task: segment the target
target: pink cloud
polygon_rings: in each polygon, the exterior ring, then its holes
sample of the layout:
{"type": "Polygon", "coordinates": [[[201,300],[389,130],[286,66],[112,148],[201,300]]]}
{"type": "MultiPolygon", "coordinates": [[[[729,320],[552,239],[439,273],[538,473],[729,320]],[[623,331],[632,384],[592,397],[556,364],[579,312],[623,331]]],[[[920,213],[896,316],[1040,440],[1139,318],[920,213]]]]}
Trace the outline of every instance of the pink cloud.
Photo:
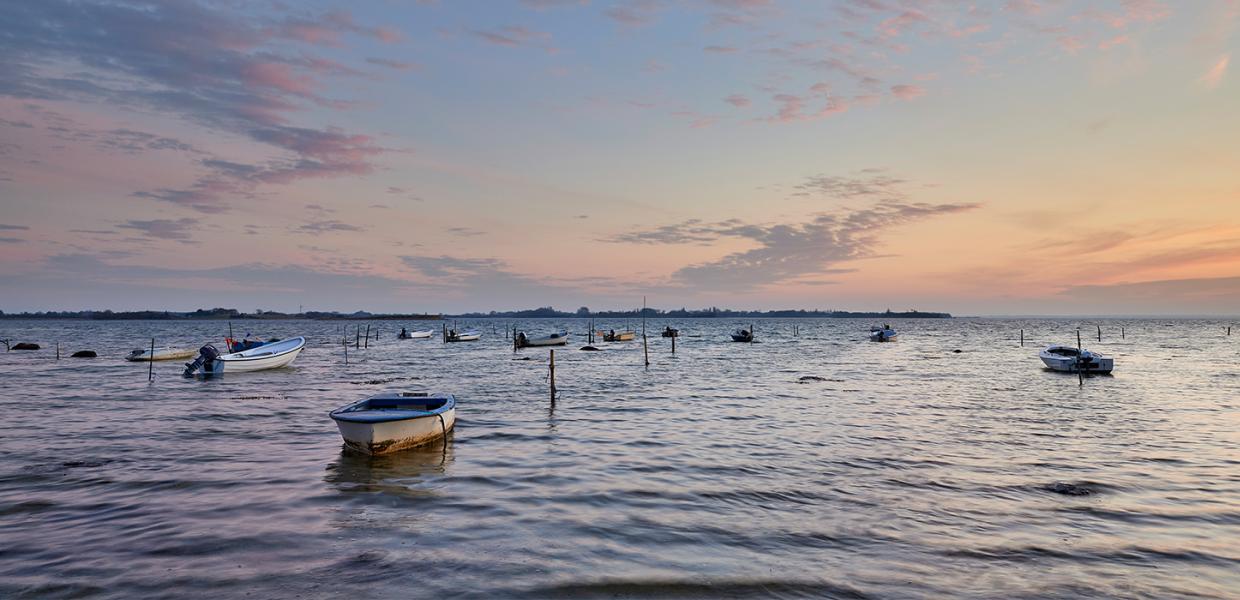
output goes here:
{"type": "Polygon", "coordinates": [[[926,92],[924,88],[916,85],[895,85],[891,87],[891,94],[902,100],[908,101],[924,95],[926,92]]]}
{"type": "Polygon", "coordinates": [[[736,107],[741,108],[747,107],[751,105],[751,101],[743,95],[737,94],[733,94],[724,99],[724,101],[736,107]]]}
{"type": "Polygon", "coordinates": [[[734,47],[713,45],[711,46],[707,46],[703,49],[705,52],[714,53],[724,54],[729,53],[734,53],[738,51],[738,49],[734,47]]]}
{"type": "Polygon", "coordinates": [[[1199,80],[1205,84],[1207,88],[1212,89],[1216,88],[1222,81],[1229,66],[1230,54],[1223,54],[1215,63],[1199,80]]]}
{"type": "Polygon", "coordinates": [[[298,95],[311,95],[314,82],[312,78],[296,74],[288,64],[272,62],[257,62],[246,66],[242,72],[242,78],[246,85],[261,87],[267,87],[298,95]]]}

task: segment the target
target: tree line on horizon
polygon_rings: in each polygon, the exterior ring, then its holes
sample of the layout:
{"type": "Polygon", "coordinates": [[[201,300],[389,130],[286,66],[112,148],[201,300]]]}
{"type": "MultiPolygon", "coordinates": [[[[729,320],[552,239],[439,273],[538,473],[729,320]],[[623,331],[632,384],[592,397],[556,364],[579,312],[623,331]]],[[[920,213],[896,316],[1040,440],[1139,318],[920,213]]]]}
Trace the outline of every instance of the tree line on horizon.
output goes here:
{"type": "Polygon", "coordinates": [[[245,313],[233,308],[198,309],[191,312],[163,311],[114,311],[110,310],[50,311],[7,313],[0,311],[0,319],[81,319],[104,320],[244,320],[248,319],[271,320],[285,319],[346,320],[380,319],[389,320],[438,320],[448,318],[467,319],[492,318],[722,318],[952,318],[950,313],[921,311],[914,309],[896,312],[889,309],[880,312],[794,309],[762,311],[749,311],[716,308],[663,310],[654,308],[602,311],[593,311],[583,306],[572,312],[560,311],[549,306],[532,309],[509,311],[470,312],[455,314],[372,313],[364,310],[347,313],[333,311],[307,311],[299,313],[286,313],[259,309],[252,313],[245,313]]]}

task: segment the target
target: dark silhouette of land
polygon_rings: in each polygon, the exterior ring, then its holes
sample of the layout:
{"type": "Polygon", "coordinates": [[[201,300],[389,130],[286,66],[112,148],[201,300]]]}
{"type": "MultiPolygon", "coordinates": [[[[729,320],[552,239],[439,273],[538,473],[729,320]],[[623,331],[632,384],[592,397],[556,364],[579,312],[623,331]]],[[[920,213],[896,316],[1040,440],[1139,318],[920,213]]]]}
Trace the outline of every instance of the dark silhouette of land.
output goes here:
{"type": "Polygon", "coordinates": [[[274,311],[260,311],[246,313],[230,308],[199,309],[191,312],[157,311],[116,311],[108,310],[58,311],[10,313],[0,312],[0,319],[80,319],[103,320],[270,320],[293,319],[328,320],[438,320],[447,318],[468,319],[493,318],[515,319],[522,318],[677,318],[951,318],[950,313],[913,310],[903,311],[861,312],[830,310],[792,310],[750,311],[713,308],[663,310],[651,308],[619,311],[592,311],[584,306],[573,312],[558,311],[550,306],[534,309],[507,311],[474,312],[457,314],[412,314],[357,312],[311,311],[299,313],[285,313],[274,311]]]}

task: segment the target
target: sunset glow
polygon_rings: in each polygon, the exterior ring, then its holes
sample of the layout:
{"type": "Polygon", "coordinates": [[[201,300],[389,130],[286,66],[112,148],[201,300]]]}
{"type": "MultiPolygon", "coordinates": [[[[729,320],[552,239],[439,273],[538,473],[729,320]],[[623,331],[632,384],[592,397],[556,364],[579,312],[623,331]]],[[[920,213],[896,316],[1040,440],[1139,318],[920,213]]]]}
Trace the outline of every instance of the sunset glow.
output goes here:
{"type": "Polygon", "coordinates": [[[553,306],[561,309],[634,307],[647,295],[652,306],[941,310],[959,314],[1235,314],[1240,312],[1240,92],[1230,60],[1240,54],[1240,2],[1010,0],[1005,2],[698,0],[254,4],[23,0],[7,3],[0,36],[0,311],[237,308],[444,312],[553,306]]]}

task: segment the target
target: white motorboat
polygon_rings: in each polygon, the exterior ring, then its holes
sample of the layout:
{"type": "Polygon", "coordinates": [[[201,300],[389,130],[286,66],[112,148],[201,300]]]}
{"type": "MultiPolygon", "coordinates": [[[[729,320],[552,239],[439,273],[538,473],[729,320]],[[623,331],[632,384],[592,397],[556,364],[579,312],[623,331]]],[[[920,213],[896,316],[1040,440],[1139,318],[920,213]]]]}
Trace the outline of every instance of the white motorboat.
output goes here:
{"type": "Polygon", "coordinates": [[[226,372],[247,372],[273,369],[286,366],[293,362],[304,348],[306,343],[305,338],[301,336],[285,340],[270,342],[258,347],[234,353],[221,355],[210,345],[204,346],[196,360],[186,365],[185,377],[191,377],[200,371],[205,375],[217,375],[226,372]]]}
{"type": "Polygon", "coordinates": [[[524,332],[520,332],[516,335],[515,342],[518,347],[530,347],[561,346],[566,345],[569,335],[565,330],[548,335],[539,337],[528,337],[524,332]]]}
{"type": "Polygon", "coordinates": [[[138,362],[177,360],[191,358],[195,355],[197,351],[191,348],[179,348],[169,347],[155,348],[152,354],[150,347],[143,349],[133,349],[128,356],[124,360],[138,362]]]}
{"type": "Polygon", "coordinates": [[[481,335],[478,331],[470,330],[463,332],[457,332],[454,330],[450,330],[446,333],[445,340],[447,342],[457,342],[478,341],[481,335]]]}
{"type": "Polygon", "coordinates": [[[1079,350],[1075,347],[1058,345],[1051,345],[1040,351],[1039,357],[1046,367],[1056,371],[1066,372],[1101,373],[1099,374],[1112,373],[1114,362],[1112,357],[1087,350],[1079,350]]]}
{"type": "Polygon", "coordinates": [[[398,334],[398,339],[427,339],[433,337],[434,329],[427,329],[429,330],[409,331],[403,332],[403,334],[398,334]]]}
{"type": "Polygon", "coordinates": [[[877,326],[871,327],[869,337],[870,341],[879,342],[891,342],[896,340],[898,335],[897,331],[893,329],[888,325],[884,325],[881,329],[877,326]]]}
{"type": "Polygon", "coordinates": [[[389,392],[370,397],[333,411],[329,414],[335,422],[347,447],[371,455],[384,454],[433,442],[443,437],[452,430],[455,422],[455,398],[451,395],[432,395],[416,392],[389,392]]]}

